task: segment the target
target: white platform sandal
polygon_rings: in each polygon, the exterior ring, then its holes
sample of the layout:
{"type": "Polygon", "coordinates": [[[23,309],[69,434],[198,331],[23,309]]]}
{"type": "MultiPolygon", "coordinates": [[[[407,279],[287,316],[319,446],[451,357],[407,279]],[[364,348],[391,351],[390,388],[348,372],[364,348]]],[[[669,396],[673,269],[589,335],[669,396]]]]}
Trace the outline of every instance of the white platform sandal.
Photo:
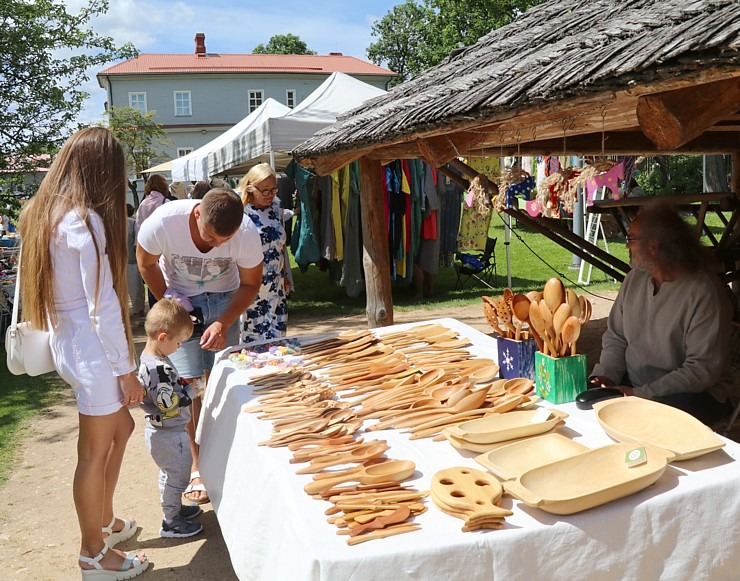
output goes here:
{"type": "Polygon", "coordinates": [[[101,529],[105,536],[104,539],[105,544],[110,547],[114,547],[119,543],[129,539],[137,532],[137,525],[135,519],[121,519],[124,524],[123,528],[119,531],[114,532],[112,528],[116,520],[115,515],[109,525],[101,529]]]}
{"type": "Polygon", "coordinates": [[[95,567],[92,569],[81,569],[82,579],[88,579],[117,581],[130,579],[138,576],[144,572],[149,565],[149,561],[140,559],[135,553],[131,552],[125,554],[125,558],[120,570],[116,571],[112,570],[103,569],[100,563],[108,551],[110,547],[106,544],[103,549],[93,558],[86,557],[81,555],[79,557],[79,562],[95,567]]]}

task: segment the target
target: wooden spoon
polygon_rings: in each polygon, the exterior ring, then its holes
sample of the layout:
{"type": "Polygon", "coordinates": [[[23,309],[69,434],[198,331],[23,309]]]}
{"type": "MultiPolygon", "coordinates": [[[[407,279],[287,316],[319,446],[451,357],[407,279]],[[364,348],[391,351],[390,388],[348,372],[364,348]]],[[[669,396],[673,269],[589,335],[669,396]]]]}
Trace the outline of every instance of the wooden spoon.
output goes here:
{"type": "Polygon", "coordinates": [[[554,313],[557,309],[565,300],[565,289],[562,281],[558,278],[553,277],[546,282],[543,289],[543,299],[549,308],[551,313],[554,313]]]}
{"type": "Polygon", "coordinates": [[[570,288],[566,290],[566,300],[567,304],[571,307],[571,312],[573,316],[580,317],[580,305],[578,295],[570,288]]]}
{"type": "Polygon", "coordinates": [[[576,342],[580,334],[581,328],[581,324],[578,318],[574,316],[570,316],[564,323],[562,331],[562,336],[563,344],[561,348],[560,355],[565,356],[567,350],[567,346],[570,345],[571,352],[571,356],[576,355],[576,342]]]}
{"type": "Polygon", "coordinates": [[[562,344],[561,334],[564,322],[571,316],[571,308],[567,303],[563,303],[558,308],[553,315],[553,324],[555,335],[555,347],[559,350],[562,344]]]}
{"type": "Polygon", "coordinates": [[[389,525],[399,523],[407,520],[411,513],[410,508],[404,505],[397,508],[390,514],[384,516],[380,516],[369,522],[352,528],[350,530],[350,535],[353,537],[364,533],[373,530],[385,528],[389,525]]]}
{"type": "Polygon", "coordinates": [[[377,484],[389,482],[399,482],[405,480],[414,474],[416,467],[413,461],[407,460],[395,460],[386,463],[374,465],[358,471],[355,473],[334,478],[329,478],[308,483],[304,488],[305,492],[312,495],[331,488],[339,484],[351,481],[355,481],[364,484],[377,484]]]}
{"type": "Polygon", "coordinates": [[[545,340],[545,323],[540,310],[539,303],[532,302],[530,305],[529,318],[530,325],[536,335],[540,337],[542,342],[539,346],[543,354],[548,354],[548,344],[545,340]]]}
{"type": "Polygon", "coordinates": [[[529,307],[531,302],[527,296],[517,293],[512,297],[512,310],[514,315],[518,321],[516,328],[514,339],[518,340],[520,339],[522,324],[529,322],[529,307]]]}
{"type": "Polygon", "coordinates": [[[328,467],[337,465],[357,462],[362,463],[368,460],[380,457],[388,450],[388,444],[384,441],[374,441],[347,452],[319,457],[312,459],[310,465],[301,469],[296,472],[298,474],[310,474],[322,471],[328,467]]]}
{"type": "Polygon", "coordinates": [[[552,313],[544,298],[539,304],[539,308],[542,319],[544,325],[545,333],[543,337],[544,342],[546,343],[549,354],[557,357],[557,352],[555,344],[555,336],[552,313]]]}

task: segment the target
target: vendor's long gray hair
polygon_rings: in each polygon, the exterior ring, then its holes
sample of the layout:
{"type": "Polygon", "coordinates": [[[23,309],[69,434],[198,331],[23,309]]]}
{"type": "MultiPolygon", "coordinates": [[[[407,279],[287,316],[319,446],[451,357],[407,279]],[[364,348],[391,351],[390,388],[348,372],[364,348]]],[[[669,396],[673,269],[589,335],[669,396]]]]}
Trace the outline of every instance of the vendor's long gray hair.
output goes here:
{"type": "Polygon", "coordinates": [[[678,213],[675,206],[667,201],[658,201],[647,206],[638,216],[640,223],[640,237],[644,240],[654,240],[658,242],[658,259],[662,264],[680,268],[688,272],[695,272],[701,270],[710,270],[711,260],[706,248],[700,244],[693,229],[678,213]]]}

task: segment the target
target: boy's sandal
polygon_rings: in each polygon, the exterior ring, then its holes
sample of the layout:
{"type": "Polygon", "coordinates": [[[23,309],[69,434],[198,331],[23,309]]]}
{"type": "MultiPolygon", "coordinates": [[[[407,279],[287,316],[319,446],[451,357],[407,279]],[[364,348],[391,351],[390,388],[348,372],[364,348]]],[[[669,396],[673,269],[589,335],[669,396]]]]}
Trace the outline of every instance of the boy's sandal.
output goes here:
{"type": "Polygon", "coordinates": [[[116,519],[115,515],[107,527],[102,527],[102,532],[108,535],[103,538],[106,545],[110,547],[114,547],[119,543],[129,539],[137,532],[137,525],[135,519],[121,519],[124,524],[123,528],[119,531],[113,531],[112,527],[114,526],[116,519]]]}
{"type": "Polygon", "coordinates": [[[201,478],[199,471],[193,471],[190,476],[190,482],[185,490],[183,494],[184,494],[188,501],[197,503],[198,504],[204,504],[210,502],[210,499],[207,494],[205,487],[202,483],[193,484],[193,480],[201,478]],[[191,498],[187,496],[189,493],[202,492],[206,493],[205,496],[200,496],[197,498],[191,498]]]}
{"type": "Polygon", "coordinates": [[[104,569],[100,563],[106,554],[110,547],[106,544],[99,554],[93,558],[86,557],[81,555],[79,557],[79,562],[89,565],[94,569],[81,569],[82,579],[95,579],[115,581],[130,579],[142,574],[148,567],[149,561],[145,559],[143,560],[133,552],[125,553],[125,558],[120,570],[112,570],[104,569]]]}

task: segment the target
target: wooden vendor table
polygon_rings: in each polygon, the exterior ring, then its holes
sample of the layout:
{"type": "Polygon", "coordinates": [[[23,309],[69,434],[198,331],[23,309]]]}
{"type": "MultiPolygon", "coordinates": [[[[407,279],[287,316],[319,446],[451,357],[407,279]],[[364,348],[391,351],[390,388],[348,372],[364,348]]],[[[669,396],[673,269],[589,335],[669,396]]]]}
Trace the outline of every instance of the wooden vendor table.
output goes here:
{"type": "MultiPolygon", "coordinates": [[[[242,411],[243,405],[255,403],[247,371],[240,371],[229,365],[226,349],[216,361],[204,402],[199,430],[202,475],[214,507],[237,575],[240,579],[289,580],[376,580],[385,578],[430,580],[542,579],[590,579],[621,581],[627,579],[737,579],[740,571],[740,445],[728,440],[724,449],[690,460],[671,464],[657,483],[631,496],[574,515],[557,516],[504,496],[503,506],[513,511],[504,529],[462,533],[462,521],[440,512],[427,497],[428,511],[416,518],[422,530],[350,546],[323,513],[331,504],[311,498],[302,490],[312,477],[294,474],[301,464],[290,464],[291,452],[285,448],[258,447],[257,443],[269,439],[272,424],[242,411]]],[[[474,461],[474,452],[459,452],[448,443],[409,439],[401,429],[356,434],[368,440],[384,439],[389,443],[388,457],[414,460],[417,468],[414,479],[404,483],[428,491],[432,476],[440,469],[456,466],[483,468],[474,461]]],[[[596,421],[593,411],[578,410],[573,403],[556,406],[570,414],[561,433],[593,448],[612,443],[596,421]]],[[[449,327],[473,341],[472,354],[496,359],[495,340],[451,318],[433,321],[449,327]]],[[[379,335],[416,325],[408,324],[376,330],[379,335]]]]}

